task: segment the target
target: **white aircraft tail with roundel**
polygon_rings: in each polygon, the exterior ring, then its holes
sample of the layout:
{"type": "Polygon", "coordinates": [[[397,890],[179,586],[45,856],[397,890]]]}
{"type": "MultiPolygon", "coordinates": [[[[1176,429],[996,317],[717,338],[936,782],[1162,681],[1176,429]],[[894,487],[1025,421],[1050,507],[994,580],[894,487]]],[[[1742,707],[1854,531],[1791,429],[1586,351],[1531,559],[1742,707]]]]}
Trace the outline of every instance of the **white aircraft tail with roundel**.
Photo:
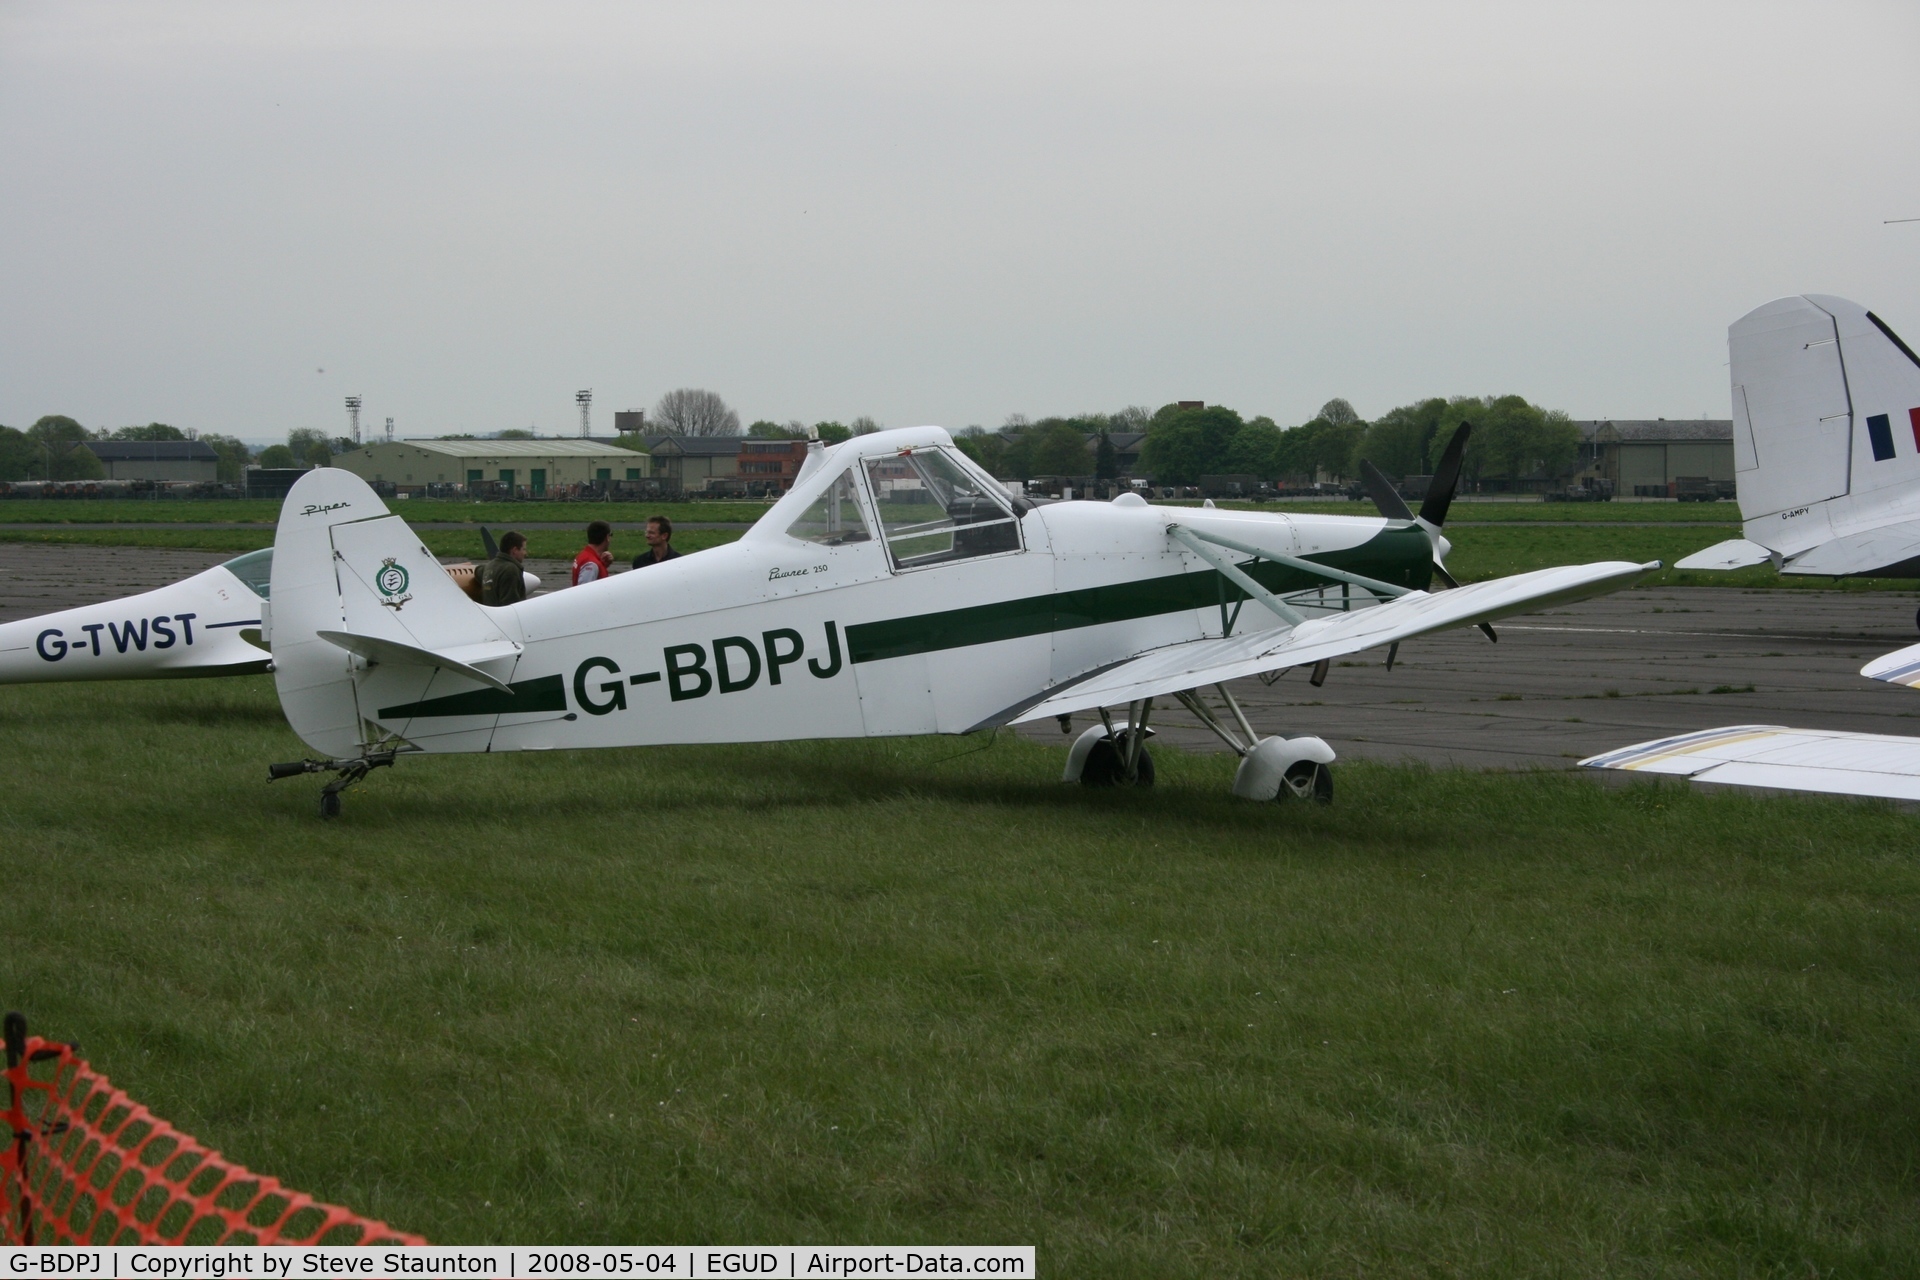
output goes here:
{"type": "Polygon", "coordinates": [[[1729,326],[1729,346],[1736,480],[1745,536],[1689,556],[1675,566],[1684,569],[1731,569],[1770,560],[1786,574],[1920,576],[1920,358],[1880,317],[1851,301],[1826,295],[1800,295],[1768,302],[1729,326]]]}
{"type": "MultiPolygon", "coordinates": [[[[273,554],[271,635],[277,691],[292,728],[309,745],[342,758],[385,745],[406,746],[360,700],[401,694],[419,701],[445,688],[511,695],[510,676],[522,650],[521,638],[502,626],[509,618],[475,604],[447,574],[417,536],[360,478],[339,469],[317,468],[295,483],[282,508],[273,554]],[[378,666],[377,681],[364,674],[378,666]]],[[[496,721],[464,721],[451,736],[483,742],[496,721]]],[[[435,742],[440,749],[460,750],[466,743],[435,742]]]]}

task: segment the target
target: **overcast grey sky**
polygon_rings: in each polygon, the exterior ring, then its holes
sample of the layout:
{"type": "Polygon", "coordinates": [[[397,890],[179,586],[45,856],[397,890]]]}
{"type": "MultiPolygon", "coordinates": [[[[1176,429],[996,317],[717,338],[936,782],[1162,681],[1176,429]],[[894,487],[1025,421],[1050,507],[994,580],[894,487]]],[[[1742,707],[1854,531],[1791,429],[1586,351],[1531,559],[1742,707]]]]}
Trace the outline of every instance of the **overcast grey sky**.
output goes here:
{"type": "Polygon", "coordinates": [[[343,432],[345,393],[404,433],[575,428],[574,390],[596,390],[596,429],[678,385],[708,386],[753,417],[966,424],[1194,397],[1295,423],[1338,394],[1369,416],[1424,395],[1515,391],[1579,417],[1727,416],[1725,326],[1749,308],[1788,292],[1850,295],[1920,340],[1920,221],[1920,180],[1913,137],[1920,86],[1920,6],[1905,4],[967,4],[98,4],[4,0],[0,24],[0,421],[17,427],[57,411],[96,427],[159,420],[266,440],[299,425],[343,432]]]}

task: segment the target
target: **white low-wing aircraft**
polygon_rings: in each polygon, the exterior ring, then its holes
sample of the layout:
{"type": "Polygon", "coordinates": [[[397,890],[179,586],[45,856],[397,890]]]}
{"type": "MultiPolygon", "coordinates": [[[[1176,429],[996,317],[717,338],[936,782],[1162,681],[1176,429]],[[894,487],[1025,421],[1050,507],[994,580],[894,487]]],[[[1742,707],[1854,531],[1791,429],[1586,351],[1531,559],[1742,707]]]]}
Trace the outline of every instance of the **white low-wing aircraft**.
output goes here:
{"type": "MultiPolygon", "coordinates": [[[[0,684],[218,676],[261,673],[271,669],[271,659],[260,636],[262,604],[269,590],[273,551],[269,548],[245,554],[180,581],[136,595],[0,624],[0,684]]],[[[463,584],[471,579],[472,565],[449,565],[447,571],[463,584]]],[[[529,595],[540,585],[539,577],[523,571],[529,595]]],[[[490,548],[493,542],[484,527],[480,533],[490,548]]]]}
{"type": "Polygon", "coordinates": [[[269,578],[272,550],[251,552],[175,583],[137,595],[0,624],[0,684],[103,679],[134,679],[255,673],[269,670],[269,654],[257,643],[269,578]]]}
{"type": "Polygon", "coordinates": [[[337,468],[310,471],[291,490],[277,528],[267,626],[281,706],[299,737],[328,758],[273,766],[271,777],[330,771],[321,813],[337,813],[339,791],[403,753],[499,751],[958,733],[1094,710],[1101,720],[1073,745],[1067,775],[1088,782],[1150,783],[1153,769],[1145,746],[1156,698],[1179,700],[1242,757],[1235,793],[1266,800],[1285,794],[1330,796],[1332,751],[1319,738],[1258,738],[1225,687],[1228,679],[1319,664],[1344,654],[1620,589],[1656,565],[1614,562],[1550,569],[1429,594],[1464,433],[1454,443],[1419,520],[1156,508],[1137,497],[1038,505],[1014,498],[957,450],[943,428],[923,427],[868,434],[827,449],[815,441],[794,487],[736,543],[500,609],[477,607],[445,575],[414,533],[358,478],[337,468]]]}
{"type": "MultiPolygon", "coordinates": [[[[1920,738],[1833,730],[1810,730],[1771,725],[1735,725],[1687,733],[1624,747],[1579,761],[1582,767],[1683,777],[1702,782],[1828,794],[1920,801],[1920,738]]],[[[1920,644],[1878,657],[1861,668],[1862,676],[1920,689],[1920,644]]]]}
{"type": "Polygon", "coordinates": [[[1729,570],[1770,562],[1784,574],[1920,578],[1920,359],[1882,319],[1851,301],[1822,294],[1777,298],[1734,322],[1728,334],[1737,492],[1745,536],[1717,544],[1678,561],[1677,569],[1729,570]]]}

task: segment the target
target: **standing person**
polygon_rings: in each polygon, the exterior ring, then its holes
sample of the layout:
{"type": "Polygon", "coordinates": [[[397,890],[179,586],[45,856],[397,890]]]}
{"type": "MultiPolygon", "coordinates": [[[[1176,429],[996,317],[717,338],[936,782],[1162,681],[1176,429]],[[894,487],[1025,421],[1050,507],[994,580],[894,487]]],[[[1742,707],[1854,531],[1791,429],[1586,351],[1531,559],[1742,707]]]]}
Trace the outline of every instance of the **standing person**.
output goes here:
{"type": "Polygon", "coordinates": [[[607,578],[611,574],[610,540],[611,529],[609,523],[603,520],[595,520],[589,524],[586,534],[587,544],[577,556],[572,569],[572,583],[576,586],[607,578]]]}
{"type": "Polygon", "coordinates": [[[645,536],[648,549],[634,559],[632,567],[636,569],[677,558],[682,554],[671,547],[672,521],[666,516],[654,516],[647,521],[645,536]]]}
{"type": "Polygon", "coordinates": [[[481,601],[484,605],[501,606],[519,602],[527,598],[523,566],[526,555],[524,534],[510,530],[500,538],[496,555],[485,565],[481,601]]]}

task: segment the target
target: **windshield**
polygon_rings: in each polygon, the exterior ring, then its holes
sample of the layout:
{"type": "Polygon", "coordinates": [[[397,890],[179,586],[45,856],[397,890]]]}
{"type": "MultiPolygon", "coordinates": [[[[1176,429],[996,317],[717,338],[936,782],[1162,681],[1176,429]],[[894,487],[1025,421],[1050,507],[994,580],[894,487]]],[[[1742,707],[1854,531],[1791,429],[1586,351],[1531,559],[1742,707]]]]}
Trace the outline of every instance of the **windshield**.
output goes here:
{"type": "Polygon", "coordinates": [[[868,460],[866,465],[883,533],[895,567],[904,569],[1021,549],[1018,525],[1004,499],[938,447],[928,447],[868,460]]]}
{"type": "Polygon", "coordinates": [[[272,564],[273,548],[267,548],[246,554],[224,563],[223,567],[232,573],[260,597],[268,599],[272,564]]]}

